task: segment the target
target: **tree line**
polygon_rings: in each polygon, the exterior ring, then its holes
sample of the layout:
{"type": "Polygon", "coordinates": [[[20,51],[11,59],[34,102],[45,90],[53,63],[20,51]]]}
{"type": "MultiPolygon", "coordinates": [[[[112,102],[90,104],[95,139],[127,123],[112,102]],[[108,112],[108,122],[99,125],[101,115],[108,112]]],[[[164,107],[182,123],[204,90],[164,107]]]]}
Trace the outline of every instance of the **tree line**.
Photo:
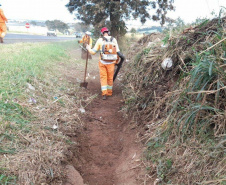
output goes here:
{"type": "Polygon", "coordinates": [[[126,34],[126,21],[132,18],[139,19],[143,24],[148,20],[146,19],[151,19],[155,21],[159,21],[162,26],[167,20],[167,12],[174,9],[173,4],[173,0],[135,0],[137,1],[131,0],[88,0],[90,1],[84,0],[69,0],[69,2],[66,6],[71,13],[74,13],[77,19],[81,20],[85,24],[93,26],[95,30],[95,34],[99,34],[100,27],[106,26],[111,29],[111,34],[116,37],[117,36],[122,36],[126,34]],[[150,13],[150,9],[156,9],[155,13],[150,13]]]}
{"type": "Polygon", "coordinates": [[[63,33],[64,31],[69,29],[69,26],[65,23],[59,20],[55,20],[53,21],[47,20],[45,23],[48,29],[51,30],[58,30],[58,31],[63,33]]]}

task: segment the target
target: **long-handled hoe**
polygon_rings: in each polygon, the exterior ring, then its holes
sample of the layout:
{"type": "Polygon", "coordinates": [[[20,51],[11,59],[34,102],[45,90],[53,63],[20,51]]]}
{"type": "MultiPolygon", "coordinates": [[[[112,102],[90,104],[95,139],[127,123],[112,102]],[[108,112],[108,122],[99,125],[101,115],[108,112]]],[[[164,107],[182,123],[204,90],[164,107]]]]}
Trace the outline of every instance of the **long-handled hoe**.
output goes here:
{"type": "Polygon", "coordinates": [[[84,78],[84,82],[80,83],[80,87],[82,87],[87,88],[88,84],[88,82],[86,82],[86,77],[87,69],[88,61],[88,57],[89,53],[87,49],[86,63],[85,70],[84,78]]]}

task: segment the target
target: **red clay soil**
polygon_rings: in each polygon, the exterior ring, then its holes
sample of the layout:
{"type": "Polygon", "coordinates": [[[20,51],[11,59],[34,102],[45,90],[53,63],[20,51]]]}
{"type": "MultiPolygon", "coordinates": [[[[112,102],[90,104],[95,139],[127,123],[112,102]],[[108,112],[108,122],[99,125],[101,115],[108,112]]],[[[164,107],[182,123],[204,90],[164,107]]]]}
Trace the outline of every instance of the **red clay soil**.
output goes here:
{"type": "MultiPolygon", "coordinates": [[[[123,101],[122,97],[120,84],[115,84],[114,89],[114,95],[106,100],[101,100],[99,79],[98,79],[89,82],[87,92],[94,94],[99,93],[98,97],[94,99],[92,103],[86,108],[86,112],[82,117],[82,121],[85,123],[83,129],[77,133],[73,140],[74,142],[78,143],[77,146],[71,149],[73,156],[71,161],[71,165],[67,170],[67,185],[80,185],[84,184],[91,185],[134,185],[141,184],[144,176],[144,172],[141,167],[141,163],[142,148],[141,144],[137,142],[137,132],[134,126],[129,123],[129,121],[124,119],[120,109],[123,105],[123,101]],[[77,170],[83,178],[83,183],[81,177],[78,177],[77,170]]],[[[98,71],[94,73],[98,76],[98,71]]]]}

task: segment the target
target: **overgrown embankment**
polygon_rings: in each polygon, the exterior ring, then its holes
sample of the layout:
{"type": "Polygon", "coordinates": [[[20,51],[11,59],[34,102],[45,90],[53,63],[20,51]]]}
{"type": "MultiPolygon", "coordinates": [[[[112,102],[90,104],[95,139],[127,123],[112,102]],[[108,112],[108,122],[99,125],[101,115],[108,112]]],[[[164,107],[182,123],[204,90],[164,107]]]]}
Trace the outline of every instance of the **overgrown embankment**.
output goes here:
{"type": "Polygon", "coordinates": [[[73,134],[73,132],[81,124],[77,112],[82,100],[79,99],[79,89],[75,82],[69,83],[69,77],[74,75],[72,69],[79,65],[80,61],[75,62],[75,59],[69,57],[65,50],[75,48],[75,42],[64,42],[60,43],[35,43],[4,45],[0,45],[0,114],[0,184],[39,184],[43,183],[52,184],[61,184],[64,177],[62,163],[65,159],[64,153],[72,142],[67,135],[73,134]]]}
{"type": "Polygon", "coordinates": [[[225,99],[226,95],[226,68],[225,64],[226,52],[226,44],[225,35],[226,17],[206,21],[196,27],[184,30],[184,32],[173,35],[169,35],[152,34],[145,37],[138,41],[135,45],[131,47],[129,55],[129,62],[126,68],[124,82],[126,87],[123,92],[126,105],[124,109],[137,125],[144,127],[144,132],[140,134],[143,142],[148,146],[145,154],[147,173],[149,179],[156,178],[160,184],[221,184],[225,183],[225,145],[226,103],[225,99]],[[171,58],[173,61],[173,67],[167,70],[162,70],[161,63],[166,58],[171,58]],[[134,56],[134,52],[139,54],[134,56]]]}

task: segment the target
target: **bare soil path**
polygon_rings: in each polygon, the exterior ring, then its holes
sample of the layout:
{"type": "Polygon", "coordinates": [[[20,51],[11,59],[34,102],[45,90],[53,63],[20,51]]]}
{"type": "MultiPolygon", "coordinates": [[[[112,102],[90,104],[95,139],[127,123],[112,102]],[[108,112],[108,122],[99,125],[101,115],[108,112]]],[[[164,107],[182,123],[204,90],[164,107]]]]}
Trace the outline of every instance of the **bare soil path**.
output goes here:
{"type": "MultiPolygon", "coordinates": [[[[123,116],[120,110],[123,105],[123,100],[121,92],[121,87],[120,83],[114,83],[114,95],[106,100],[102,100],[100,93],[100,87],[99,78],[94,79],[88,81],[88,89],[84,91],[84,97],[87,91],[88,94],[98,94],[98,96],[93,100],[91,104],[86,107],[86,112],[82,117],[82,121],[85,123],[83,129],[79,131],[73,139],[74,142],[78,143],[77,147],[71,149],[73,156],[71,162],[72,169],[68,171],[67,177],[68,175],[67,185],[78,185],[82,184],[93,185],[135,185],[140,184],[144,173],[140,167],[141,162],[140,161],[142,150],[141,144],[136,142],[137,140],[137,131],[123,116]],[[83,179],[83,184],[80,179],[74,171],[75,168],[79,172],[83,179]]],[[[90,74],[98,76],[99,74],[97,69],[90,74]]]]}

